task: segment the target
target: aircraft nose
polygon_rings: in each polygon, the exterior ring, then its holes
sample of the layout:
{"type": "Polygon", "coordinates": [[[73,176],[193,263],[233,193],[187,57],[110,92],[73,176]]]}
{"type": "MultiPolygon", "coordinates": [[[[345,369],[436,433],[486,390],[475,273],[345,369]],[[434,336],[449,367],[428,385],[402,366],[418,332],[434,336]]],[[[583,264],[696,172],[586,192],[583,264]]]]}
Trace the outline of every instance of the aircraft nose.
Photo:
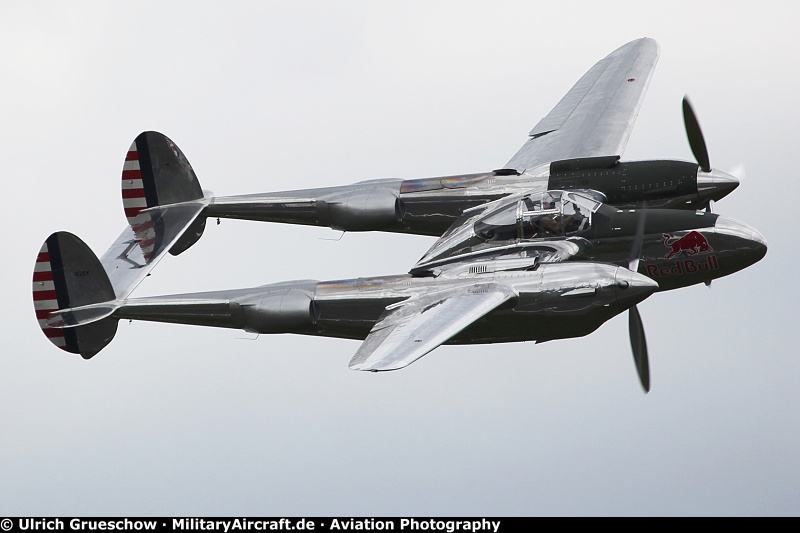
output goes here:
{"type": "Polygon", "coordinates": [[[657,282],[646,276],[619,266],[615,275],[617,301],[628,307],[635,305],[642,301],[659,289],[659,286],[657,282]]]}
{"type": "Polygon", "coordinates": [[[715,233],[741,238],[744,244],[740,247],[740,251],[745,252],[749,252],[753,259],[753,263],[764,257],[767,251],[767,244],[765,239],[762,234],[753,228],[746,224],[733,219],[722,217],[718,217],[715,224],[715,233]]]}
{"type": "Polygon", "coordinates": [[[711,169],[709,173],[698,169],[697,176],[697,185],[698,195],[701,201],[705,201],[710,200],[717,201],[726,196],[739,186],[740,182],[735,176],[716,169],[711,169]]]}

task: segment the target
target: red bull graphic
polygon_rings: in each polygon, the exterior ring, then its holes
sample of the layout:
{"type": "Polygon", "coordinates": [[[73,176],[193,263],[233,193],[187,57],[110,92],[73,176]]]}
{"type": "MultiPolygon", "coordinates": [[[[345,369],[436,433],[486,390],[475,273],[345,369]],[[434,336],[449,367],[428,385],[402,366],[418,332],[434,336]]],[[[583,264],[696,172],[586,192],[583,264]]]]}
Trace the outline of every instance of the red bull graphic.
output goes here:
{"type": "Polygon", "coordinates": [[[667,233],[662,234],[664,238],[664,245],[672,250],[663,258],[670,259],[685,252],[690,256],[700,253],[709,252],[713,251],[704,235],[697,231],[692,231],[684,236],[676,238],[667,233]]]}
{"type": "Polygon", "coordinates": [[[668,263],[660,261],[646,265],[646,272],[649,277],[653,278],[688,275],[719,270],[719,262],[715,253],[701,259],[687,257],[714,251],[703,234],[697,231],[691,231],[682,237],[674,237],[666,232],[662,234],[664,238],[663,244],[670,249],[669,253],[660,259],[675,259],[668,263]]]}

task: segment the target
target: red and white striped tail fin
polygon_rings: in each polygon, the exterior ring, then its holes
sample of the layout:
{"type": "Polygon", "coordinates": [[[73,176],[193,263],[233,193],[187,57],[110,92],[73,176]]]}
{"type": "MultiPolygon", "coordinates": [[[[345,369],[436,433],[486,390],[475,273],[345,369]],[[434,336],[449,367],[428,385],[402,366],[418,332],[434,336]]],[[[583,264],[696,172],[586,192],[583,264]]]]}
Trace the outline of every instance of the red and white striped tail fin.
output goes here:
{"type": "Polygon", "coordinates": [[[48,237],[38,254],[34,269],[32,287],[35,315],[44,334],[53,344],[66,351],[79,354],[86,358],[92,357],[111,341],[116,333],[117,318],[104,318],[85,325],[72,326],[63,322],[48,325],[48,320],[57,311],[115,300],[114,289],[101,263],[87,245],[77,237],[67,232],[57,232],[48,237]]]}
{"type": "MultiPolygon", "coordinates": [[[[203,193],[196,175],[184,154],[172,141],[161,133],[151,131],[141,133],[133,142],[126,155],[122,173],[122,196],[125,215],[141,248],[145,261],[149,262],[161,244],[160,239],[164,232],[156,226],[163,216],[163,212],[153,212],[152,208],[189,202],[203,198],[203,193]]],[[[170,251],[175,255],[185,250],[201,237],[205,224],[205,218],[200,216],[192,227],[170,251]]]]}
{"type": "Polygon", "coordinates": [[[152,216],[147,213],[141,213],[145,208],[157,206],[157,199],[153,188],[149,206],[143,182],[138,150],[135,140],[127,152],[122,173],[122,196],[125,215],[136,237],[146,262],[150,262],[153,256],[156,241],[155,224],[152,216]]]}
{"type": "Polygon", "coordinates": [[[148,207],[141,175],[141,171],[136,141],[134,141],[127,152],[122,173],[122,192],[123,204],[126,218],[130,221],[136,218],[140,211],[148,207]]]}

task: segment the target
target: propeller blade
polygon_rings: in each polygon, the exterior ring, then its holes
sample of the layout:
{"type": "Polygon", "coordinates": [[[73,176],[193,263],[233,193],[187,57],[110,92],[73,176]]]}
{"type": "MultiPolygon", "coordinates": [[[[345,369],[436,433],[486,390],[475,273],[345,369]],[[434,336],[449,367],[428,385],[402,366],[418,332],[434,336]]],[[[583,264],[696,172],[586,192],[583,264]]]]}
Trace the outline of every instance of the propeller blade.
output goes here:
{"type": "Polygon", "coordinates": [[[639,211],[639,216],[637,224],[637,229],[634,238],[629,259],[629,270],[637,273],[642,250],[645,225],[646,211],[646,203],[639,211]]]}
{"type": "Polygon", "coordinates": [[[694,156],[703,172],[710,172],[711,168],[706,144],[701,130],[692,107],[687,97],[683,98],[683,109],[684,123],[689,143],[694,156]]]}
{"type": "Polygon", "coordinates": [[[640,381],[645,393],[648,393],[650,388],[650,381],[648,355],[644,330],[640,315],[636,306],[632,306],[629,311],[629,329],[631,345],[635,364],[640,381]]]}

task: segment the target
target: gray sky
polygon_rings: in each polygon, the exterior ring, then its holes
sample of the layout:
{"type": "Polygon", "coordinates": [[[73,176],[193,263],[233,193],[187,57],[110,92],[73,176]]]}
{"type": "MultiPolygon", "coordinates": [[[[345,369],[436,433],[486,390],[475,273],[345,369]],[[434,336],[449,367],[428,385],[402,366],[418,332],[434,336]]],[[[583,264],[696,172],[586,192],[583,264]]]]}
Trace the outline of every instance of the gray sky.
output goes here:
{"type": "MultiPolygon", "coordinates": [[[[0,515],[585,515],[800,515],[800,381],[796,231],[797,151],[800,141],[800,43],[795,2],[671,2],[406,2],[402,3],[136,2],[6,2],[0,8],[0,70],[3,74],[0,144],[5,201],[4,262],[0,386],[0,515]],[[491,170],[507,162],[535,124],[591,65],[617,47],[643,35],[659,40],[662,55],[624,157],[692,159],[682,126],[680,99],[690,94],[708,142],[712,165],[726,170],[744,163],[747,176],[738,190],[716,206],[718,212],[759,228],[771,246],[766,259],[746,270],[712,284],[655,295],[640,305],[650,348],[652,391],[642,395],[631,356],[625,316],[617,317],[586,338],[545,343],[440,348],[405,370],[384,374],[358,373],[346,368],[358,342],[284,335],[255,337],[241,332],[163,324],[121,323],[115,341],[90,362],[62,352],[46,342],[33,316],[29,282],[37,251],[51,231],[76,232],[101,256],[125,225],[118,183],[125,152],[137,133],[153,129],[169,135],[190,159],[204,187],[225,195],[340,184],[381,177],[422,177],[491,170]]],[[[406,272],[434,241],[428,237],[379,234],[339,234],[331,230],[224,220],[181,257],[167,257],[136,291],[137,296],[244,287],[291,279],[330,279],[406,272]]]]}

